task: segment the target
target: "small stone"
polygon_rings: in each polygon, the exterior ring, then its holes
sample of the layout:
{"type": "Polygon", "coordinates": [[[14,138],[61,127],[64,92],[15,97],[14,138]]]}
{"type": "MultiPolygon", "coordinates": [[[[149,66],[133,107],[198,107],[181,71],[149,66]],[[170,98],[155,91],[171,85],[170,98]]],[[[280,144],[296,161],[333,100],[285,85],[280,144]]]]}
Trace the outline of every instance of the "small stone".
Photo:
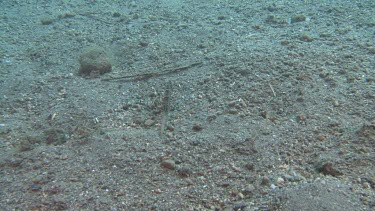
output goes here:
{"type": "Polygon", "coordinates": [[[333,102],[334,107],[339,107],[340,106],[340,102],[339,104],[338,100],[334,100],[334,104],[333,102]]]}
{"type": "Polygon", "coordinates": [[[146,127],[150,127],[154,125],[155,123],[155,121],[151,119],[147,119],[144,123],[144,124],[146,127]]]}
{"type": "Polygon", "coordinates": [[[165,160],[163,161],[162,161],[161,165],[162,167],[170,170],[174,170],[176,167],[175,161],[171,160],[165,160]]]}
{"type": "Polygon", "coordinates": [[[283,178],[279,177],[278,176],[276,183],[278,184],[276,185],[281,185],[285,182],[283,178]]]}

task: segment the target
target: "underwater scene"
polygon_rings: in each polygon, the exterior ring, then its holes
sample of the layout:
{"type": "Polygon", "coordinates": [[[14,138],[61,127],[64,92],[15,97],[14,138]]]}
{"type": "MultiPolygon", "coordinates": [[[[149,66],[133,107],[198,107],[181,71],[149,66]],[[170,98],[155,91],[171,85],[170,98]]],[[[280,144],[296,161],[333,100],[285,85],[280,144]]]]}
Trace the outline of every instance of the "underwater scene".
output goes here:
{"type": "Polygon", "coordinates": [[[0,0],[0,210],[52,211],[57,210],[146,210],[277,211],[329,211],[369,211],[375,209],[375,0],[13,0],[0,0]]]}

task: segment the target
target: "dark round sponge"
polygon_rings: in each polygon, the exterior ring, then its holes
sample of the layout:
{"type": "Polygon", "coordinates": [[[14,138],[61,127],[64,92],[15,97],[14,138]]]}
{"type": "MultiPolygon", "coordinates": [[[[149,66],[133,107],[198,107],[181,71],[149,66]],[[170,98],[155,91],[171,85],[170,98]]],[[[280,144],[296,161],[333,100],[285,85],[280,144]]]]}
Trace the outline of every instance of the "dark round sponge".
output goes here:
{"type": "Polygon", "coordinates": [[[83,76],[90,77],[98,77],[103,74],[111,71],[112,67],[110,60],[104,50],[99,48],[90,48],[82,54],[80,56],[79,61],[80,65],[79,74],[83,76]]]}

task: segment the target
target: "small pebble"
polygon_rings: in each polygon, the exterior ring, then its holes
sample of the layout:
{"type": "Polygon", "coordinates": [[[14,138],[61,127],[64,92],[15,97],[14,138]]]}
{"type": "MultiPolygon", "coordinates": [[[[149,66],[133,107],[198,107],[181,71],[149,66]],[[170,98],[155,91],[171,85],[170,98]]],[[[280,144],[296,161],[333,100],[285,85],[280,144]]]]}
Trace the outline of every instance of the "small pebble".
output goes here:
{"type": "Polygon", "coordinates": [[[276,185],[281,185],[285,182],[283,178],[279,177],[278,176],[276,183],[278,184],[276,185]]]}
{"type": "Polygon", "coordinates": [[[149,127],[155,124],[155,121],[151,119],[147,119],[144,123],[145,126],[148,127],[149,127]]]}
{"type": "Polygon", "coordinates": [[[339,104],[338,100],[334,100],[334,104],[333,102],[334,107],[339,107],[340,106],[340,102],[339,104]]]}
{"type": "Polygon", "coordinates": [[[162,161],[161,165],[162,167],[170,170],[174,170],[176,167],[175,161],[171,160],[165,160],[163,161],[162,161]]]}
{"type": "Polygon", "coordinates": [[[34,192],[39,191],[43,188],[42,187],[38,185],[33,184],[30,188],[30,190],[34,192]]]}

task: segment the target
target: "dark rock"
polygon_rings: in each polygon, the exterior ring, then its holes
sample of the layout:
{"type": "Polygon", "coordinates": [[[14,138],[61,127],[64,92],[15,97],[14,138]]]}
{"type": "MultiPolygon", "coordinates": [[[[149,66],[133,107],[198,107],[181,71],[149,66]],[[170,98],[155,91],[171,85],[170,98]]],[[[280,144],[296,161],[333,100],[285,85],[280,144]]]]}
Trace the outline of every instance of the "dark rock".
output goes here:
{"type": "Polygon", "coordinates": [[[163,162],[162,160],[161,167],[171,170],[174,170],[176,167],[175,161],[171,160],[164,160],[163,162]]]}

